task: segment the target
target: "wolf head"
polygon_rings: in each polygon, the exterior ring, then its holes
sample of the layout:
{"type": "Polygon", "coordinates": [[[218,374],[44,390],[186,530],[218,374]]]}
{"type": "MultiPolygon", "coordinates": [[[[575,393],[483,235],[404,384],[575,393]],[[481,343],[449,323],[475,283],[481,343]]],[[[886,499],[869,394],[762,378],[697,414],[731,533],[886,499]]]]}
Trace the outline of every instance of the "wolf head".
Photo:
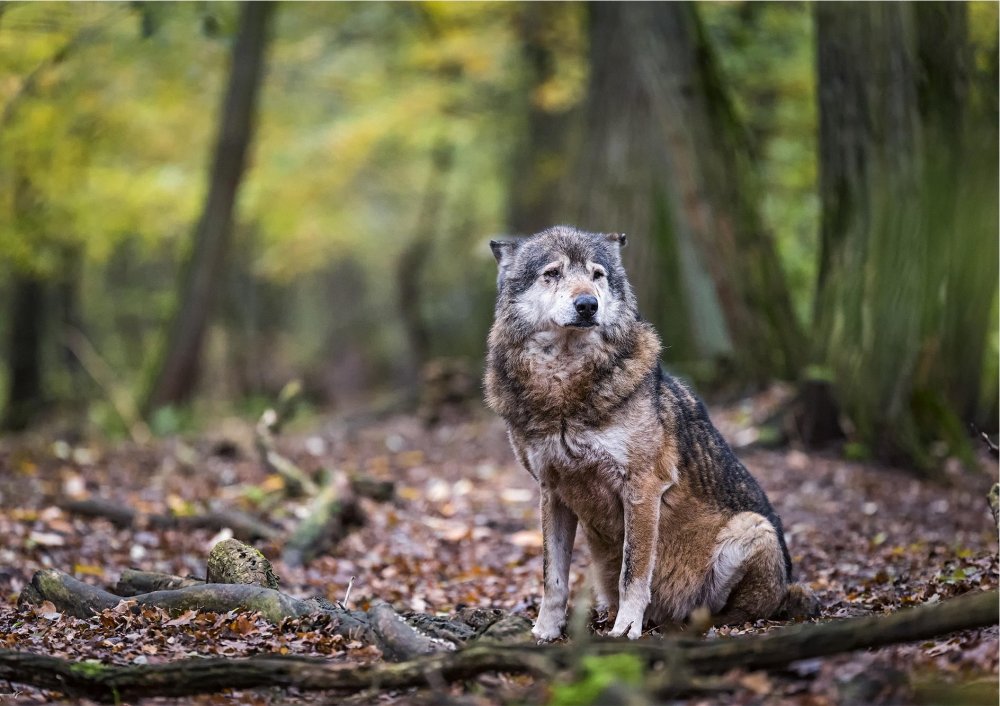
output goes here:
{"type": "Polygon", "coordinates": [[[627,241],[625,235],[588,233],[566,226],[556,226],[526,239],[490,242],[498,264],[498,288],[496,318],[527,335],[543,332],[568,332],[595,328],[604,336],[613,335],[624,325],[637,319],[636,301],[622,266],[620,251],[627,241]]]}

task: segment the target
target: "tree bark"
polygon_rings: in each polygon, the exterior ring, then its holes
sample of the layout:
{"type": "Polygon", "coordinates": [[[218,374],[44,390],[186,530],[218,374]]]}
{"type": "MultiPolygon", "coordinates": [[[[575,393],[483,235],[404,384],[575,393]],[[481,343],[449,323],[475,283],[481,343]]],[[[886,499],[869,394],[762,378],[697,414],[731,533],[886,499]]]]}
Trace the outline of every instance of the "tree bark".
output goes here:
{"type": "Polygon", "coordinates": [[[760,196],[755,174],[756,167],[745,127],[737,117],[693,2],[669,3],[626,3],[615,6],[624,17],[629,53],[647,89],[656,122],[654,128],[667,149],[673,220],[689,231],[700,261],[711,277],[732,343],[737,370],[749,382],[763,384],[775,377],[796,378],[804,355],[804,335],[793,310],[783,271],[770,234],[766,231],[758,207],[760,196]]]}
{"type": "Polygon", "coordinates": [[[416,385],[420,377],[420,372],[430,356],[431,338],[422,310],[424,286],[422,280],[440,220],[446,194],[446,184],[453,162],[453,147],[444,141],[434,148],[431,161],[431,171],[418,212],[414,235],[401,254],[396,267],[398,287],[398,302],[409,349],[408,384],[416,385]]]}
{"type": "Polygon", "coordinates": [[[877,458],[935,474],[938,461],[930,449],[943,440],[948,454],[972,460],[965,424],[976,411],[984,366],[991,305],[997,288],[996,123],[967,114],[965,14],[962,5],[894,3],[818,4],[816,10],[820,119],[821,250],[815,311],[812,361],[831,382],[834,398],[853,426],[855,437],[877,458]]]}
{"type": "Polygon", "coordinates": [[[800,625],[762,635],[710,641],[674,640],[623,642],[617,640],[536,646],[474,645],[456,652],[444,652],[395,664],[356,665],[331,663],[304,657],[255,657],[238,660],[194,658],[156,665],[113,666],[93,665],[86,667],[66,660],[27,653],[0,651],[0,679],[60,691],[69,695],[119,702],[142,696],[186,696],[231,688],[292,687],[302,690],[334,690],[347,693],[373,689],[390,690],[464,681],[487,672],[524,673],[551,679],[559,669],[572,665],[583,655],[633,654],[649,665],[664,663],[679,673],[686,668],[702,673],[721,673],[734,668],[759,669],[780,667],[794,661],[931,638],[960,630],[985,627],[998,623],[998,592],[992,591],[963,596],[943,603],[902,610],[891,615],[800,625]]]}
{"type": "Polygon", "coordinates": [[[558,36],[557,23],[566,21],[566,13],[581,13],[580,8],[558,3],[525,3],[519,16],[522,62],[525,72],[523,116],[524,134],[515,149],[509,178],[507,224],[510,233],[518,235],[532,235],[561,221],[561,189],[571,162],[570,137],[580,110],[574,106],[547,106],[542,96],[545,86],[555,79],[559,60],[553,38],[558,36]]]}
{"type": "Polygon", "coordinates": [[[554,220],[572,222],[587,230],[627,233],[631,238],[622,255],[644,316],[656,326],[664,341],[664,360],[677,364],[732,354],[732,349],[713,286],[697,255],[688,223],[674,201],[668,146],[660,139],[649,90],[629,49],[632,42],[626,22],[627,14],[635,11],[631,3],[592,3],[587,5],[591,70],[581,136],[571,149],[576,154],[567,178],[565,215],[554,220]]]}
{"type": "Polygon", "coordinates": [[[11,297],[9,305],[10,325],[7,355],[9,387],[8,397],[2,425],[5,430],[19,431],[28,427],[43,405],[42,367],[42,351],[43,329],[46,311],[44,282],[37,275],[22,273],[15,276],[11,286],[11,297]]]}
{"type": "Polygon", "coordinates": [[[170,327],[163,359],[149,393],[146,406],[148,412],[165,405],[184,402],[190,397],[197,381],[202,344],[215,299],[231,238],[233,214],[237,193],[244,173],[247,152],[252,138],[257,98],[263,73],[268,23],[273,7],[271,2],[244,2],[241,9],[240,24],[233,51],[228,85],[222,109],[208,192],[200,220],[194,234],[194,246],[185,267],[179,305],[170,327]]]}

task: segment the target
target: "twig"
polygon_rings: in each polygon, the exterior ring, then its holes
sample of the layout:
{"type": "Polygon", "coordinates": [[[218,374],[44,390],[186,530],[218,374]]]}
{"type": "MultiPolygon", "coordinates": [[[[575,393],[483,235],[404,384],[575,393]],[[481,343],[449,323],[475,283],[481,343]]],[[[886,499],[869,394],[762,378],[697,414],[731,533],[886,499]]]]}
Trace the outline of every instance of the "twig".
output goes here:
{"type": "Polygon", "coordinates": [[[355,576],[351,576],[349,582],[347,589],[346,589],[344,597],[340,604],[346,610],[351,591],[355,580],[355,576]]]}
{"type": "Polygon", "coordinates": [[[275,438],[283,426],[294,413],[296,404],[301,392],[301,384],[293,380],[282,389],[275,407],[266,409],[262,414],[256,426],[255,442],[263,464],[268,471],[279,475],[285,480],[290,491],[300,490],[307,495],[314,496],[319,492],[319,487],[310,477],[295,464],[277,451],[275,447],[275,438]]]}
{"type": "Polygon", "coordinates": [[[988,435],[984,432],[980,431],[979,434],[981,438],[984,442],[990,454],[995,458],[1000,458],[1000,447],[996,444],[992,442],[988,435]]]}

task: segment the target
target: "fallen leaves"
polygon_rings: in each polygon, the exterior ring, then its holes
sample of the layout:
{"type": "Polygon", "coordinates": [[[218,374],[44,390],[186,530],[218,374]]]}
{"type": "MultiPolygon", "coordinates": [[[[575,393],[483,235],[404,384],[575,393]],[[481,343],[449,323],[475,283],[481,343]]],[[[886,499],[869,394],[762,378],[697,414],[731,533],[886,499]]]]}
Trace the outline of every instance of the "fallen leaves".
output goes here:
{"type": "MultiPolygon", "coordinates": [[[[0,589],[8,602],[0,608],[0,646],[78,659],[93,659],[121,664],[165,661],[188,655],[304,654],[360,664],[380,657],[374,649],[331,633],[320,616],[270,626],[255,615],[188,612],[174,616],[127,602],[87,620],[66,617],[49,605],[19,609],[12,602],[36,569],[72,567],[77,578],[97,584],[112,584],[126,567],[204,577],[204,558],[216,536],[211,531],[155,528],[119,529],[106,520],[69,517],[53,505],[66,494],[99,494],[143,513],[198,512],[212,500],[266,514],[279,528],[292,528],[302,503],[292,500],[273,502],[284,486],[280,477],[267,474],[250,454],[216,454],[217,441],[202,444],[159,442],[148,447],[87,445],[79,452],[69,445],[0,445],[0,463],[14,471],[0,477],[0,589]]],[[[462,606],[504,609],[534,614],[541,596],[542,540],[537,517],[537,487],[513,459],[501,423],[489,417],[427,430],[415,419],[402,417],[359,428],[331,425],[299,437],[282,437],[282,450],[307,470],[326,465],[397,482],[395,503],[364,502],[368,522],[306,568],[275,567],[288,593],[342,600],[352,575],[351,607],[364,607],[377,598],[419,612],[446,613],[462,606]]],[[[902,473],[796,450],[744,452],[741,456],[769,494],[783,520],[797,578],[818,592],[826,619],[885,612],[998,585],[997,539],[984,498],[989,479],[970,478],[964,487],[930,486],[902,473]]],[[[997,678],[996,628],[963,633],[932,642],[810,662],[782,674],[749,673],[732,677],[738,689],[725,699],[734,704],[790,703],[810,706],[840,703],[851,689],[896,703],[909,701],[912,689],[907,680],[862,684],[857,675],[874,670],[941,675],[950,680],[997,678]]],[[[710,639],[773,630],[779,623],[765,622],[709,630],[710,639]]],[[[584,589],[587,556],[579,541],[571,575],[576,596],[584,589]]],[[[233,694],[198,699],[204,703],[266,702],[263,695],[233,694]]],[[[257,544],[272,560],[281,554],[276,541],[257,544]]],[[[28,704],[48,697],[29,690],[13,701],[28,704]]],[[[386,699],[407,704],[406,694],[386,699]]],[[[491,703],[489,688],[478,703],[491,703]]],[[[508,689],[521,682],[499,679],[508,689]]]]}

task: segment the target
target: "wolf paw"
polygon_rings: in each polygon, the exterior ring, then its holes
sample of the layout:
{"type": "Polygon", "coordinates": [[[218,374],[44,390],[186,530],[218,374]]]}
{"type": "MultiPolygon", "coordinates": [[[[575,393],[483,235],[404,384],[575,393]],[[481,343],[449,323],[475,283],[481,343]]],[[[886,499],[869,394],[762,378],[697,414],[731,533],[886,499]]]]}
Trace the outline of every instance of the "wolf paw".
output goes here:
{"type": "Polygon", "coordinates": [[[642,634],[642,618],[631,620],[623,617],[620,613],[609,634],[612,637],[620,637],[626,635],[631,640],[637,639],[642,634]]]}
{"type": "Polygon", "coordinates": [[[531,631],[533,636],[540,642],[547,642],[560,638],[562,633],[564,622],[556,619],[548,619],[540,615],[531,631]]]}

